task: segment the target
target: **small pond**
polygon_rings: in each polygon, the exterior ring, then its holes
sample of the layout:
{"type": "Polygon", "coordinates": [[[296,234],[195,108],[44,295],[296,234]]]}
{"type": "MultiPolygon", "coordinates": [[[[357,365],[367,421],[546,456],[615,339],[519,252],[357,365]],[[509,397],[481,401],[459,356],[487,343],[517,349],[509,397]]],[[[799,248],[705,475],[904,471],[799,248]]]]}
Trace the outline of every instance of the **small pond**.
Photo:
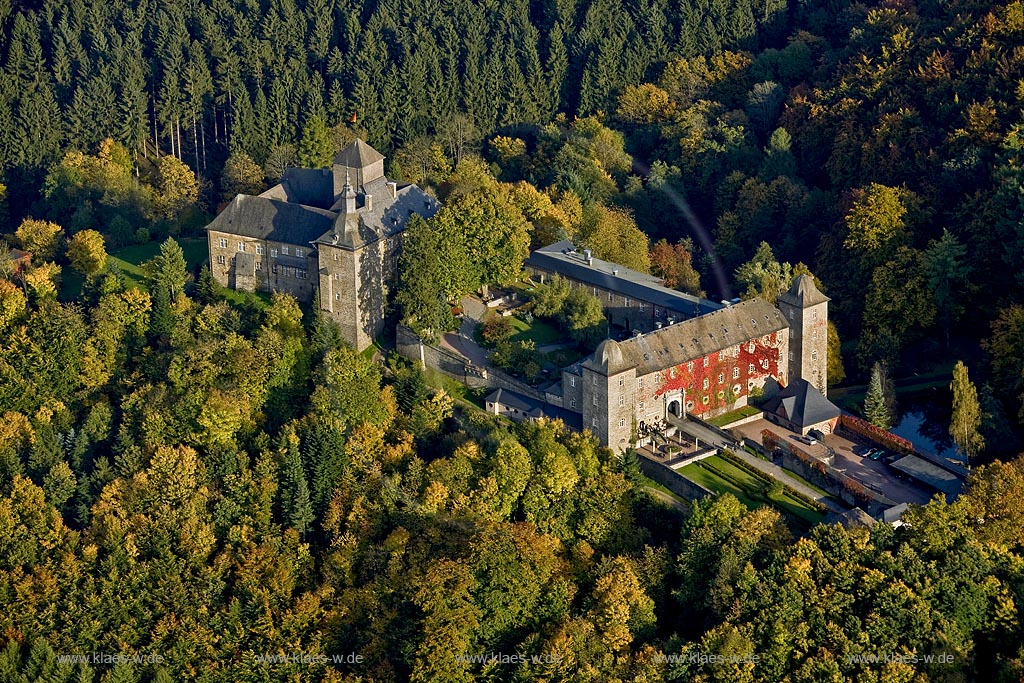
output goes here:
{"type": "Polygon", "coordinates": [[[917,447],[927,452],[957,460],[965,460],[956,451],[948,432],[952,408],[951,392],[945,388],[935,388],[912,394],[899,394],[897,400],[897,418],[891,432],[908,439],[917,447]]]}

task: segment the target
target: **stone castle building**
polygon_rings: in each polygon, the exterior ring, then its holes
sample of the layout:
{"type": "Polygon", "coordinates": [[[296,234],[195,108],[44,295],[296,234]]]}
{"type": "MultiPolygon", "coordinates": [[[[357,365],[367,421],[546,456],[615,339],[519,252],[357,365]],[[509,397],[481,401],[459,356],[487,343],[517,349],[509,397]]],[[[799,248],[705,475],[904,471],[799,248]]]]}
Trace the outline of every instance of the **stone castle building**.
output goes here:
{"type": "Polygon", "coordinates": [[[440,204],[415,185],[392,182],[384,176],[384,156],[359,139],[337,154],[330,169],[287,169],[280,183],[258,196],[238,195],[207,227],[210,267],[214,277],[221,285],[238,290],[287,292],[302,301],[312,301],[318,293],[320,309],[339,324],[344,340],[359,350],[367,348],[383,329],[388,284],[395,279],[403,232],[413,214],[429,218],[439,210],[440,204]]]}
{"type": "MultiPolygon", "coordinates": [[[[620,451],[648,427],[688,415],[708,418],[746,405],[752,392],[783,393],[787,386],[801,386],[800,405],[826,404],[827,362],[827,299],[805,274],[795,279],[791,288],[779,298],[777,307],[759,298],[736,303],[718,303],[667,289],[657,278],[578,253],[570,242],[562,242],[534,252],[527,262],[527,270],[535,280],[545,281],[556,275],[565,279],[572,288],[584,288],[600,300],[611,323],[633,334],[622,341],[604,340],[590,357],[562,370],[561,380],[544,390],[547,404],[519,414],[553,416],[565,410],[579,415],[578,425],[595,433],[601,444],[620,451]]],[[[487,399],[491,411],[507,414],[497,400],[487,399]]],[[[507,390],[498,399],[510,400],[507,390]]]]}

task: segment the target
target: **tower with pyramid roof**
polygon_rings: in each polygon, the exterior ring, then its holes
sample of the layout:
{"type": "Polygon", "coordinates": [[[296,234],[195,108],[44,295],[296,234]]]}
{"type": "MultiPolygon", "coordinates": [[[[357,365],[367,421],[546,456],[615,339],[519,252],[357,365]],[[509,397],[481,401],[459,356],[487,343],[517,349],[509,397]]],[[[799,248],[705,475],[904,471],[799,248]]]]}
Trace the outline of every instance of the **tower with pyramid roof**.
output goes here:
{"type": "Polygon", "coordinates": [[[827,395],[828,299],[816,286],[812,277],[802,274],[795,279],[790,289],[779,297],[777,305],[786,318],[790,326],[789,341],[789,383],[802,377],[820,391],[822,395],[827,395]]]}
{"type": "Polygon", "coordinates": [[[382,331],[388,294],[394,282],[405,229],[412,216],[432,217],[441,205],[415,185],[392,182],[384,174],[384,156],[358,138],[336,155],[330,168],[309,169],[287,168],[279,184],[257,196],[239,195],[207,226],[211,271],[218,283],[234,289],[285,292],[305,302],[318,298],[321,312],[338,323],[343,339],[360,351],[368,347],[382,331]]]}

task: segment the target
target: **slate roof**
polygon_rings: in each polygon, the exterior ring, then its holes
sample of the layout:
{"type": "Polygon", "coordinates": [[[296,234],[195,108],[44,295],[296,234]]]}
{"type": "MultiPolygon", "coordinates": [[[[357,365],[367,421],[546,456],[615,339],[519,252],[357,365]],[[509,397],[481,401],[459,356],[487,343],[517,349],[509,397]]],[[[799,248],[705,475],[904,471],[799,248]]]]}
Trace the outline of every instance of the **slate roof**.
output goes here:
{"type": "Polygon", "coordinates": [[[323,233],[315,241],[324,244],[334,244],[351,248],[355,248],[376,240],[402,232],[412,215],[417,214],[430,218],[441,208],[439,202],[428,195],[415,185],[409,184],[397,187],[396,196],[392,198],[385,178],[379,178],[365,185],[358,200],[359,204],[356,214],[337,213],[336,229],[323,233]],[[372,209],[366,209],[366,194],[373,196],[372,209]]]}
{"type": "MultiPolygon", "coordinates": [[[[342,201],[334,195],[334,171],[330,169],[312,169],[290,168],[285,172],[282,182],[258,196],[239,195],[207,226],[208,230],[298,245],[315,243],[336,245],[353,249],[403,231],[411,215],[433,216],[440,208],[440,203],[413,184],[393,185],[384,177],[375,178],[355,190],[357,194],[357,208],[354,214],[344,214],[342,201]],[[368,208],[367,196],[372,196],[372,207],[368,208]]],[[[335,156],[335,162],[350,167],[363,167],[385,157],[360,140],[356,140],[335,156]]]]}
{"type": "Polygon", "coordinates": [[[635,367],[638,376],[662,370],[711,353],[723,350],[789,327],[780,310],[761,299],[752,299],[622,341],[606,340],[600,344],[594,354],[584,362],[584,366],[605,374],[613,374],[635,367]]]}
{"type": "Polygon", "coordinates": [[[554,419],[560,419],[568,426],[578,431],[582,429],[582,415],[532,398],[506,389],[498,388],[484,399],[485,403],[494,403],[511,408],[517,409],[526,416],[532,418],[544,417],[554,419]]]}
{"type": "Polygon", "coordinates": [[[892,467],[909,475],[927,484],[944,493],[951,494],[959,493],[963,484],[962,479],[950,472],[917,456],[908,455],[891,463],[892,467]]]}
{"type": "Polygon", "coordinates": [[[323,209],[330,209],[334,201],[333,175],[330,169],[287,168],[280,183],[259,196],[273,198],[323,209]]]}
{"type": "Polygon", "coordinates": [[[790,304],[797,307],[806,307],[829,301],[830,299],[823,294],[815,285],[812,277],[805,274],[801,274],[796,278],[788,291],[779,296],[778,301],[790,304]]]}
{"type": "Polygon", "coordinates": [[[722,308],[720,304],[665,287],[659,278],[627,268],[621,265],[595,258],[588,265],[583,253],[578,251],[571,241],[565,240],[534,251],[527,260],[527,265],[551,272],[626,296],[644,301],[686,318],[702,315],[722,308]]]}
{"type": "Polygon", "coordinates": [[[210,230],[254,238],[299,245],[306,245],[332,229],[335,217],[333,213],[322,209],[259,196],[239,195],[206,227],[210,230]]]}
{"type": "Polygon", "coordinates": [[[775,396],[765,403],[764,408],[765,412],[779,415],[800,427],[801,429],[830,420],[837,417],[841,414],[840,409],[826,399],[813,385],[801,378],[793,381],[775,396]]]}
{"type": "Polygon", "coordinates": [[[351,168],[364,168],[369,165],[385,158],[381,153],[371,147],[362,140],[357,138],[354,142],[347,146],[336,155],[333,160],[333,164],[344,166],[351,168]]]}
{"type": "Polygon", "coordinates": [[[542,402],[531,399],[519,393],[499,388],[485,398],[485,402],[499,404],[508,408],[513,408],[525,412],[532,410],[542,405],[542,402]]]}

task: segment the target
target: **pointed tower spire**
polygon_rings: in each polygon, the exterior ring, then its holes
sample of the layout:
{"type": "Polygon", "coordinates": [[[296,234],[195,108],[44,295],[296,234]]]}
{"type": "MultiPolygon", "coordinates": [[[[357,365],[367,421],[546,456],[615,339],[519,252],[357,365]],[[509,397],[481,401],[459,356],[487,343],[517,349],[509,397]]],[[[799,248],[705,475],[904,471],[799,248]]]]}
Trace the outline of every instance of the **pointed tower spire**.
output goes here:
{"type": "Polygon", "coordinates": [[[344,201],[342,211],[346,214],[352,214],[356,213],[356,194],[350,183],[349,171],[346,168],[346,177],[341,196],[344,201]]]}

